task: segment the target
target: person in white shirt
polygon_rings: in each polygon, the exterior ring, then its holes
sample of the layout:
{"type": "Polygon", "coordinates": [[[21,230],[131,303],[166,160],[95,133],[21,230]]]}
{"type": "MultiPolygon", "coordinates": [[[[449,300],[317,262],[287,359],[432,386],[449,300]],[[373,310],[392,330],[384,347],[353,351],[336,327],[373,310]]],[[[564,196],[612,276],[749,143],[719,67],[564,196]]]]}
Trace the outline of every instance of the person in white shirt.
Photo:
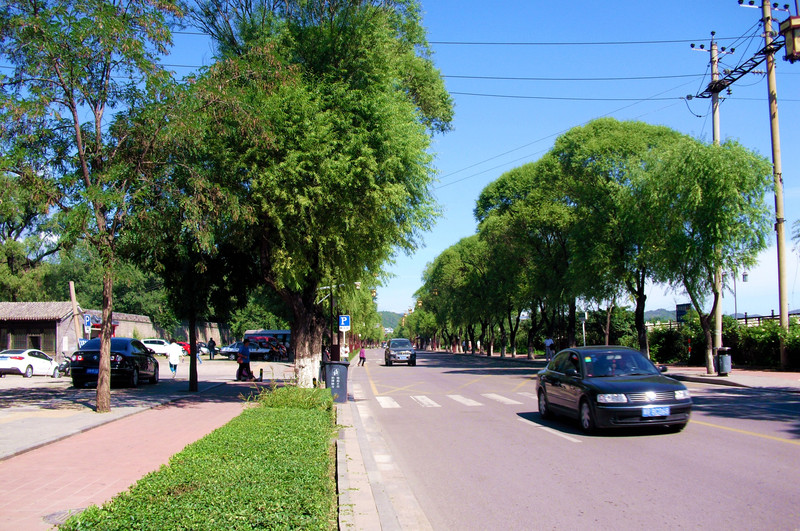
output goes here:
{"type": "Polygon", "coordinates": [[[185,349],[174,341],[169,345],[168,356],[169,364],[173,379],[176,377],[178,364],[180,363],[185,349]]]}

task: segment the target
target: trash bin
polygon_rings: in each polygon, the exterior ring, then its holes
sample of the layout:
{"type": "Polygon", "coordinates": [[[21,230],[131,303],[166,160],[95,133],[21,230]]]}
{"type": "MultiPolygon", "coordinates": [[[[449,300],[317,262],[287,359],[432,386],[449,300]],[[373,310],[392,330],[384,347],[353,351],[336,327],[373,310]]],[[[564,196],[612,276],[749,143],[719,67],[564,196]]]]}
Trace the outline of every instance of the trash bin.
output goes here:
{"type": "Polygon", "coordinates": [[[322,364],[324,371],[325,383],[327,388],[330,389],[333,396],[334,402],[342,403],[347,402],[347,381],[349,361],[323,361],[322,364]]]}
{"type": "Polygon", "coordinates": [[[730,347],[719,347],[717,350],[717,367],[719,376],[727,376],[731,370],[732,363],[730,354],[728,354],[730,347]]]}

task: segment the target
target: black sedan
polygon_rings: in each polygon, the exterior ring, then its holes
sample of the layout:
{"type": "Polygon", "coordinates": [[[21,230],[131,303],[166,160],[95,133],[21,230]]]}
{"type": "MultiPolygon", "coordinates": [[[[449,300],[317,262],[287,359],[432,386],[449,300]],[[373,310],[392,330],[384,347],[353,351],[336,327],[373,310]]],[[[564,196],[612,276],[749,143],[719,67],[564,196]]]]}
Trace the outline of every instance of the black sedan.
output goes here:
{"type": "MultiPolygon", "coordinates": [[[[157,383],[159,379],[159,365],[152,351],[145,346],[141,341],[129,338],[113,337],[111,341],[111,375],[112,381],[120,382],[131,387],[137,387],[142,378],[146,379],[151,383],[157,383]]],[[[81,388],[87,383],[96,383],[98,378],[100,354],[100,339],[96,338],[88,341],[77,351],[73,354],[70,366],[74,388],[81,388]]]]}
{"type": "Polygon", "coordinates": [[[692,404],[689,392],[683,384],[661,374],[667,367],[657,367],[637,350],[618,346],[595,346],[572,348],[560,351],[538,375],[537,392],[540,413],[545,419],[553,414],[561,414],[578,419],[583,430],[589,433],[596,428],[650,425],[664,425],[680,431],[689,421],[692,404]]]}
{"type": "Polygon", "coordinates": [[[406,363],[410,366],[416,366],[416,352],[410,340],[404,338],[390,339],[385,351],[385,363],[388,367],[397,362],[406,363]]]}

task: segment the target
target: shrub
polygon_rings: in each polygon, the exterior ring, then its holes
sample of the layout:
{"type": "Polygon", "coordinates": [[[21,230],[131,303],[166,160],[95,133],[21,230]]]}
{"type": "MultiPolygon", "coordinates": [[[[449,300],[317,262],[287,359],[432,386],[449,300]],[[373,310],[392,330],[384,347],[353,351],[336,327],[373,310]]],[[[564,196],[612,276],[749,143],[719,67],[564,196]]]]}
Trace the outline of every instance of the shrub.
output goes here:
{"type": "Polygon", "coordinates": [[[687,343],[680,330],[676,328],[656,328],[649,333],[649,342],[651,358],[656,363],[668,364],[681,363],[686,363],[688,360],[688,354],[687,343]]]}
{"type": "Polygon", "coordinates": [[[286,388],[270,390],[259,395],[257,403],[227,424],[173,456],[168,464],[138,481],[132,488],[101,507],[94,506],[68,519],[62,528],[69,530],[94,529],[114,530],[143,529],[190,529],[195,530],[242,529],[299,529],[332,530],[337,528],[335,470],[331,441],[334,425],[332,399],[317,390],[286,388]]]}

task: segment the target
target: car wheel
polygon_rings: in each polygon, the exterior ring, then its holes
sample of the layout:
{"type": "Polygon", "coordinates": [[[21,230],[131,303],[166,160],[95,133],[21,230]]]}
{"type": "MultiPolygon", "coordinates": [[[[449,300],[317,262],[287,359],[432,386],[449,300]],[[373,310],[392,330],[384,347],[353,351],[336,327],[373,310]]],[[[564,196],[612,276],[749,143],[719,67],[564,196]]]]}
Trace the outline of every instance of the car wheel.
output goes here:
{"type": "Polygon", "coordinates": [[[156,364],[153,375],[150,379],[149,382],[152,384],[157,384],[159,380],[159,366],[160,365],[156,364]]]}
{"type": "Polygon", "coordinates": [[[33,369],[31,365],[27,366],[25,371],[24,373],[24,377],[27,378],[31,378],[33,375],[33,369]]]}
{"type": "Polygon", "coordinates": [[[139,380],[139,372],[137,368],[134,368],[131,375],[129,382],[129,386],[133,388],[139,387],[138,386],[139,380]]]}
{"type": "Polygon", "coordinates": [[[545,392],[539,389],[538,396],[538,408],[540,415],[543,419],[547,419],[552,417],[549,405],[545,392]]]}
{"type": "Polygon", "coordinates": [[[60,378],[61,374],[58,368],[56,367],[53,372],[52,377],[53,378],[60,378]]]}
{"type": "Polygon", "coordinates": [[[582,400],[580,407],[580,419],[581,429],[586,433],[592,433],[595,429],[595,422],[591,408],[587,400],[582,400]]]}
{"type": "Polygon", "coordinates": [[[386,366],[392,366],[392,361],[387,359],[385,362],[386,366]]]}
{"type": "Polygon", "coordinates": [[[79,389],[83,388],[85,386],[85,382],[83,380],[76,378],[73,377],[73,380],[72,380],[74,388],[79,389]]]}

